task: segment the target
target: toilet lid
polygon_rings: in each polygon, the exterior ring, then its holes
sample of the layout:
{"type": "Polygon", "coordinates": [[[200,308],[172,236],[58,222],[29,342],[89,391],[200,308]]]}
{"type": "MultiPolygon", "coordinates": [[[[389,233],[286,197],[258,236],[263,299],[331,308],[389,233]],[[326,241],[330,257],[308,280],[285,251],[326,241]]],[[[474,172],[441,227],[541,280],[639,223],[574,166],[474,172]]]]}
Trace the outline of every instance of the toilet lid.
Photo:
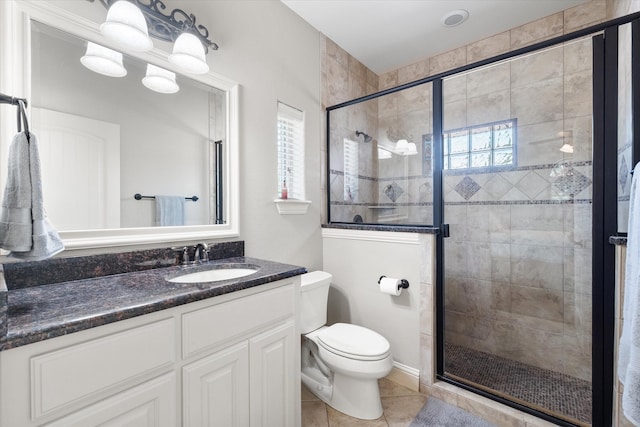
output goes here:
{"type": "Polygon", "coordinates": [[[381,335],[374,331],[360,326],[349,324],[337,323],[321,331],[318,336],[318,342],[329,351],[349,357],[357,359],[368,358],[382,358],[387,356],[390,348],[389,342],[381,335]]]}

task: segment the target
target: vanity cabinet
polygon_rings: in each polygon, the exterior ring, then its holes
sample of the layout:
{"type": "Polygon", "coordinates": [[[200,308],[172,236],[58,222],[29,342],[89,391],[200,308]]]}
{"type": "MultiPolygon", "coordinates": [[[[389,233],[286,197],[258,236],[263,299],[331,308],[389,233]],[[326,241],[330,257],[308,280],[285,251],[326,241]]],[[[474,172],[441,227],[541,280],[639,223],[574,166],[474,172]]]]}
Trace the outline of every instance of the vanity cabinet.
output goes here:
{"type": "Polygon", "coordinates": [[[0,352],[0,426],[14,427],[47,426],[155,426],[159,427],[232,426],[296,426],[300,424],[300,377],[297,315],[299,304],[299,277],[294,277],[98,327],[0,352]]]}

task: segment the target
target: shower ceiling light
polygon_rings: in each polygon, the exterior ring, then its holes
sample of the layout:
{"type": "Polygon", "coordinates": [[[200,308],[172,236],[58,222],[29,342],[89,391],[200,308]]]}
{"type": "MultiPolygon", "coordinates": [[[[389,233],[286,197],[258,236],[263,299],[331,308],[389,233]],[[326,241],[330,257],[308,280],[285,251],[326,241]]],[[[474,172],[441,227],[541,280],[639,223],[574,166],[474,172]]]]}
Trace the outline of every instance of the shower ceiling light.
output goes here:
{"type": "Polygon", "coordinates": [[[83,65],[90,70],[103,75],[111,77],[122,77],[126,75],[127,71],[123,65],[123,58],[122,53],[113,50],[96,44],[88,41],[86,53],[80,60],[83,65]]]}
{"type": "Polygon", "coordinates": [[[147,67],[146,76],[141,80],[144,86],[156,92],[166,94],[172,94],[179,91],[179,87],[176,82],[176,75],[172,72],[148,63],[147,67]]]}
{"type": "Polygon", "coordinates": [[[448,27],[454,27],[459,25],[463,23],[467,20],[469,16],[469,12],[463,9],[454,10],[449,12],[444,15],[441,19],[443,26],[448,27]]]}

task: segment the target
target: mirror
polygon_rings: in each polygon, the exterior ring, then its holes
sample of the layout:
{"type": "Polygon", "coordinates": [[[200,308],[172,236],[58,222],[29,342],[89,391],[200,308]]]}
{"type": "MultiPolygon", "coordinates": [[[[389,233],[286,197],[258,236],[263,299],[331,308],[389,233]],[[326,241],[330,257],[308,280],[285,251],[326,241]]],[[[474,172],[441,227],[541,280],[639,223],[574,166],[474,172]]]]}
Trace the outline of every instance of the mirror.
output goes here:
{"type": "MultiPolygon", "coordinates": [[[[117,50],[99,33],[99,23],[88,20],[53,2],[0,1],[0,20],[9,35],[1,40],[0,58],[3,64],[0,85],[1,92],[28,97],[31,128],[38,137],[42,167],[45,207],[52,222],[59,231],[67,249],[188,241],[238,236],[238,84],[213,72],[197,76],[182,76],[167,60],[168,53],[159,49],[137,55],[124,54],[125,78],[107,77],[85,68],[80,62],[89,41],[117,50]],[[155,195],[184,197],[184,222],[169,226],[156,226],[155,195]],[[176,81],[181,90],[173,94],[162,94],[150,90],[141,83],[149,63],[177,73],[176,81]],[[216,195],[219,190],[224,209],[219,210],[216,195]],[[215,149],[215,141],[222,141],[222,150],[215,149]],[[223,173],[216,177],[216,165],[223,173]],[[217,177],[223,184],[216,188],[217,177]],[[221,161],[216,162],[216,151],[221,161]]],[[[6,158],[8,142],[15,131],[15,111],[9,107],[0,109],[0,156],[6,158]]],[[[0,163],[0,184],[3,189],[7,166],[0,163]]]]}
{"type": "Polygon", "coordinates": [[[128,73],[123,77],[110,77],[90,70],[80,63],[88,45],[86,41],[38,22],[31,24],[32,77],[31,110],[31,127],[38,138],[42,168],[43,188],[48,216],[59,231],[148,227],[160,225],[155,210],[154,195],[178,195],[184,206],[184,218],[174,218],[173,225],[203,225],[216,223],[216,192],[214,176],[216,172],[214,141],[226,141],[225,92],[179,75],[175,78],[179,88],[178,93],[164,94],[149,89],[142,83],[146,70],[147,63],[125,54],[123,63],[128,73]],[[143,196],[138,201],[135,194],[143,196]]]}

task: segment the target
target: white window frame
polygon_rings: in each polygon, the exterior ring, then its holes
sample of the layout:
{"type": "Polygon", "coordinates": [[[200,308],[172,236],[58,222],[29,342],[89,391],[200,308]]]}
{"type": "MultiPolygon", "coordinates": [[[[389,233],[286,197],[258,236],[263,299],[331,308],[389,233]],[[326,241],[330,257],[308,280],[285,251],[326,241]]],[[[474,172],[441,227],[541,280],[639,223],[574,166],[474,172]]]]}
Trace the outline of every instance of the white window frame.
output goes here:
{"type": "Polygon", "coordinates": [[[279,101],[277,105],[277,193],[276,202],[280,213],[306,213],[308,203],[305,199],[306,195],[305,188],[305,112],[279,101]],[[285,180],[286,179],[287,199],[282,198],[285,180]]]}

